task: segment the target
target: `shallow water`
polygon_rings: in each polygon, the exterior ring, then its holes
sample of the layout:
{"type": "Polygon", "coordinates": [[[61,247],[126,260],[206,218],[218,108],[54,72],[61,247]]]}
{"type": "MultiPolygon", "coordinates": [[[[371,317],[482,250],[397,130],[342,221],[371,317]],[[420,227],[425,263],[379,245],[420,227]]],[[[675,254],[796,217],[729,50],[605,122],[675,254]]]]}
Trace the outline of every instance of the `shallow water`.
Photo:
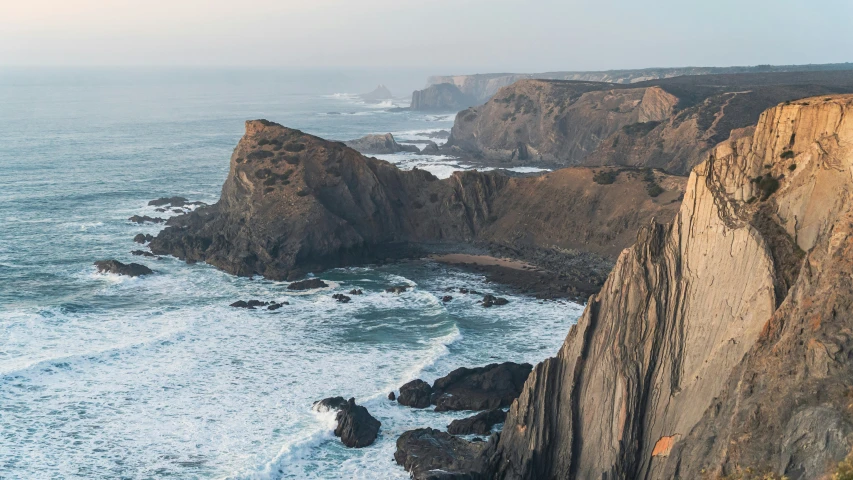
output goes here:
{"type": "MultiPolygon", "coordinates": [[[[442,427],[460,415],[402,408],[384,398],[388,392],[416,376],[430,381],[454,368],[508,360],[536,362],[554,354],[583,307],[568,303],[537,301],[486,283],[482,277],[422,261],[387,266],[332,270],[318,275],[333,286],[299,295],[286,291],[286,283],[234,277],[206,265],[188,265],[171,258],[157,260],[131,256],[135,233],[156,233],[160,227],[131,225],[126,219],[133,214],[160,215],[146,201],[162,196],[178,195],[214,203],[227,173],[229,155],[243,132],[244,119],[265,118],[328,138],[351,139],[370,133],[394,132],[402,139],[418,140],[417,133],[451,128],[453,116],[395,112],[362,104],[354,97],[241,75],[138,78],[60,77],[31,74],[0,75],[0,349],[0,478],[408,478],[391,460],[397,435],[420,426],[442,427]],[[353,396],[383,423],[378,443],[364,449],[346,449],[331,434],[332,418],[311,412],[311,402],[332,395],[353,396]],[[157,274],[136,279],[96,274],[92,261],[107,258],[145,263],[157,274]],[[464,287],[508,296],[510,305],[483,310],[476,297],[456,294],[450,304],[439,301],[446,288],[464,287]],[[227,305],[236,300],[253,298],[291,302],[279,311],[233,309],[227,305]],[[356,288],[366,292],[340,305],[330,295],[356,288]],[[409,284],[414,289],[399,295],[384,293],[386,286],[409,284]]],[[[459,165],[451,159],[418,157],[417,162],[443,176],[459,165]]],[[[415,160],[401,154],[388,159],[409,168],[415,160]]]]}

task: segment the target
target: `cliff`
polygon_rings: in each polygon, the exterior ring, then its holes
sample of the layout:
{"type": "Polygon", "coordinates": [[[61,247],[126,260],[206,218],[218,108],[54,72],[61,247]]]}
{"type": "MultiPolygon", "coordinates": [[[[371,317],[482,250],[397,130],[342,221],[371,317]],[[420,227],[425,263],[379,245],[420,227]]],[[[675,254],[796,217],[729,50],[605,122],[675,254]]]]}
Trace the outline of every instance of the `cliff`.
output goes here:
{"type": "Polygon", "coordinates": [[[673,218],[684,183],[681,179],[658,173],[660,183],[668,192],[653,198],[646,191],[646,182],[637,175],[622,174],[616,185],[601,185],[592,181],[593,170],[580,167],[533,178],[512,178],[496,172],[457,172],[443,181],[423,170],[401,171],[390,163],[364,156],[341,143],[328,141],[263,120],[246,123],[246,132],[231,157],[230,170],[217,203],[171,219],[164,230],[150,243],[153,252],[173,255],[191,262],[204,261],[237,275],[260,275],[273,279],[294,279],[309,271],[374,261],[390,257],[418,255],[430,244],[481,244],[504,247],[511,251],[540,249],[557,253],[569,248],[613,256],[632,241],[637,228],[654,217],[673,218]]]}
{"type": "Polygon", "coordinates": [[[478,104],[479,103],[473,96],[463,93],[454,85],[450,83],[443,83],[432,85],[423,90],[413,92],[410,109],[414,110],[429,111],[451,111],[455,112],[478,104]]]}
{"type": "Polygon", "coordinates": [[[808,65],[791,65],[777,66],[769,65],[722,67],[697,67],[657,68],[597,71],[581,71],[530,73],[505,73],[432,76],[427,79],[427,87],[442,83],[451,83],[458,87],[461,92],[473,96],[479,105],[489,100],[499,89],[525,79],[564,80],[629,84],[646,81],[684,76],[717,75],[744,73],[814,72],[853,70],[853,64],[848,63],[840,64],[808,65]]]}
{"type": "Polygon", "coordinates": [[[853,432],[849,387],[853,372],[853,281],[853,95],[812,98],[775,107],[762,114],[753,134],[719,145],[707,161],[693,169],[679,213],[670,224],[651,224],[641,231],[636,245],[623,251],[600,293],[592,297],[577,325],[572,328],[557,356],[537,365],[510,411],[494,459],[494,477],[507,479],[562,478],[652,479],[749,478],[820,478],[851,451],[853,432]]]}
{"type": "Polygon", "coordinates": [[[535,164],[553,168],[574,165],[619,165],[657,168],[684,175],[709,155],[714,146],[728,138],[732,132],[754,125],[762,111],[779,103],[809,96],[853,92],[853,71],[828,71],[760,74],[715,75],[675,78],[635,83],[629,86],[604,83],[539,80],[523,80],[503,89],[484,105],[459,112],[447,148],[449,152],[489,165],[520,165],[535,164]]]}

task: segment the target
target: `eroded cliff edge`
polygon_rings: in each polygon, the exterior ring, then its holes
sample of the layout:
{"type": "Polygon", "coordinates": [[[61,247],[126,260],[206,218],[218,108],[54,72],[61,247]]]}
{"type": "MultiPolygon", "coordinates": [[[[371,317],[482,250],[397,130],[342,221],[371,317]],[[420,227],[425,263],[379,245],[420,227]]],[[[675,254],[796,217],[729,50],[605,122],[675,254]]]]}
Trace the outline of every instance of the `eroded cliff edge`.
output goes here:
{"type": "Polygon", "coordinates": [[[850,385],[853,374],[853,164],[853,95],[812,98],[775,107],[762,114],[753,135],[723,143],[692,172],[680,211],[669,225],[653,224],[642,230],[637,243],[624,251],[600,293],[592,297],[581,319],[571,330],[559,354],[536,367],[509,413],[493,462],[495,478],[711,479],[747,471],[772,473],[794,479],[819,478],[850,452],[853,439],[850,385]]]}
{"type": "Polygon", "coordinates": [[[612,185],[594,183],[592,168],[567,169],[532,178],[513,178],[497,172],[457,172],[443,181],[423,170],[403,171],[387,162],[364,156],[341,143],[329,141],[264,120],[247,121],[246,132],[232,155],[229,172],[218,203],[172,219],[150,245],[153,252],[172,255],[191,262],[204,261],[236,275],[260,275],[273,279],[293,279],[308,272],[396,257],[418,255],[432,245],[479,244],[521,258],[574,255],[577,251],[614,259],[620,250],[634,241],[637,230],[652,218],[671,219],[678,208],[685,179],[653,172],[664,193],[651,198],[640,172],[623,172],[612,185]]]}

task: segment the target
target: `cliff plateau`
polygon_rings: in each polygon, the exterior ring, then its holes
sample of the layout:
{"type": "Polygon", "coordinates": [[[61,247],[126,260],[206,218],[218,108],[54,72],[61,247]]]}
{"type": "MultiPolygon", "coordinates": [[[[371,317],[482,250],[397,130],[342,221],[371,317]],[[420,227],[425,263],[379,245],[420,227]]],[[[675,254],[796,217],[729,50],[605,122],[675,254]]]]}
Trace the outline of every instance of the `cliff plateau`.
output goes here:
{"type": "Polygon", "coordinates": [[[492,462],[494,479],[653,479],[766,478],[814,479],[823,477],[853,447],[853,412],[850,387],[853,373],[853,95],[813,98],[778,106],[763,113],[753,133],[720,144],[708,159],[692,171],[680,211],[669,224],[652,223],[642,230],[635,245],[623,251],[600,293],[592,297],[578,324],[571,329],[559,354],[534,368],[519,399],[512,405],[492,462]]]}

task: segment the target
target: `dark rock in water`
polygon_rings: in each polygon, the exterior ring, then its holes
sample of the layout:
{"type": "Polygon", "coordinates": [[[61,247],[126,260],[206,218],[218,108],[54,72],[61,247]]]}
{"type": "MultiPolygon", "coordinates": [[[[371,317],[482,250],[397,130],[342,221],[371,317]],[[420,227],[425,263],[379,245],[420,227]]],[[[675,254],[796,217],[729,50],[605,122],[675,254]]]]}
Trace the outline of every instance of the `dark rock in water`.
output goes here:
{"type": "Polygon", "coordinates": [[[156,208],[155,211],[159,213],[163,213],[167,211],[167,209],[165,208],[156,208]]]}
{"type": "Polygon", "coordinates": [[[331,296],[340,303],[347,303],[351,301],[351,297],[341,294],[335,294],[331,296]]]}
{"type": "Polygon", "coordinates": [[[178,196],[172,197],[164,197],[154,200],[148,202],[148,206],[157,206],[159,207],[169,205],[173,207],[180,207],[185,205],[188,203],[188,199],[178,196]]]}
{"type": "Polygon", "coordinates": [[[128,219],[129,221],[140,224],[145,223],[162,223],[166,221],[163,218],[157,217],[151,217],[146,215],[144,216],[134,215],[128,219]]]}
{"type": "Polygon", "coordinates": [[[431,405],[432,388],[428,383],[420,379],[416,379],[407,383],[400,387],[400,391],[398,399],[399,404],[415,408],[427,408],[431,405]]]}
{"type": "Polygon", "coordinates": [[[248,303],[244,301],[240,300],[230,304],[231,307],[240,308],[248,308],[248,303]]]}
{"type": "Polygon", "coordinates": [[[248,308],[260,307],[261,306],[266,306],[270,304],[270,302],[268,302],[252,299],[254,300],[249,300],[247,303],[248,308]]]}
{"type": "Polygon", "coordinates": [[[288,302],[285,302],[281,303],[274,303],[270,304],[267,308],[268,310],[273,311],[277,310],[281,308],[285,305],[289,305],[289,303],[288,302]]]}
{"type": "Polygon", "coordinates": [[[159,257],[148,251],[139,250],[135,250],[130,252],[132,255],[139,256],[143,256],[147,257],[158,258],[159,260],[159,257]]]}
{"type": "Polygon", "coordinates": [[[352,289],[354,290],[350,290],[349,293],[351,295],[362,295],[363,293],[364,292],[360,289],[352,289]]]}
{"type": "Polygon", "coordinates": [[[385,101],[392,100],[393,96],[389,89],[385,85],[379,84],[377,88],[372,91],[368,93],[360,94],[359,96],[364,102],[376,104],[377,103],[381,103],[385,101]]]}
{"type": "Polygon", "coordinates": [[[312,278],[301,281],[291,283],[287,288],[290,290],[307,290],[311,289],[324,288],[329,286],[319,278],[312,278]]]}
{"type": "Polygon", "coordinates": [[[435,411],[462,410],[483,410],[507,407],[520,395],[523,385],[532,369],[530,364],[518,364],[510,362],[499,364],[492,364],[485,366],[471,369],[463,367],[455,370],[446,376],[436,380],[432,387],[433,393],[430,402],[436,406],[435,411]]]}
{"type": "Polygon", "coordinates": [[[405,432],[396,442],[397,449],[394,455],[395,462],[404,467],[414,480],[486,480],[489,456],[495,451],[496,442],[469,442],[444,432],[430,428],[425,428],[405,432]]]}
{"type": "Polygon", "coordinates": [[[339,397],[331,397],[315,402],[312,407],[312,410],[319,412],[327,412],[336,410],[340,410],[343,406],[347,405],[347,401],[343,397],[337,396],[339,397]]]}
{"type": "Polygon", "coordinates": [[[394,392],[393,391],[389,393],[387,398],[391,401],[395,401],[396,400],[396,396],[394,392]]]}
{"type": "Polygon", "coordinates": [[[448,433],[456,435],[465,435],[472,434],[489,435],[494,425],[504,422],[508,413],[501,409],[495,409],[487,411],[481,412],[471,417],[455,420],[450,423],[447,428],[448,433]]]}
{"type": "Polygon", "coordinates": [[[178,213],[180,214],[185,213],[184,210],[180,209],[172,209],[173,214],[174,213],[178,213]]]}
{"type": "Polygon", "coordinates": [[[135,263],[125,264],[115,260],[94,261],[99,273],[110,273],[135,277],[143,275],[148,275],[154,273],[151,269],[143,265],[135,263]]]}
{"type": "Polygon", "coordinates": [[[387,293],[395,293],[397,294],[405,292],[410,288],[407,286],[396,286],[388,288],[386,290],[387,293]]]}
{"type": "Polygon", "coordinates": [[[403,152],[416,153],[421,152],[418,147],[411,145],[402,145],[397,142],[391,133],[383,135],[368,135],[362,138],[345,142],[347,146],[363,154],[390,154],[403,152]]]}
{"type": "Polygon", "coordinates": [[[468,294],[469,292],[470,291],[466,288],[459,288],[459,293],[464,294],[468,294]]]}
{"type": "Polygon", "coordinates": [[[340,437],[343,444],[348,447],[353,448],[361,448],[371,445],[375,440],[378,434],[381,424],[378,420],[371,415],[365,407],[356,405],[354,398],[350,398],[347,403],[339,408],[336,419],[338,424],[334,432],[335,436],[340,437]]]}
{"type": "Polygon", "coordinates": [[[419,153],[423,155],[439,155],[440,151],[438,145],[434,142],[430,141],[419,153]]]}
{"type": "Polygon", "coordinates": [[[508,300],[502,297],[496,297],[490,294],[486,294],[481,303],[483,307],[490,307],[494,305],[500,306],[508,304],[508,300]]]}
{"type": "Polygon", "coordinates": [[[449,295],[446,295],[442,297],[442,301],[445,303],[450,302],[453,298],[453,297],[449,295]]]}
{"type": "Polygon", "coordinates": [[[150,234],[144,234],[140,233],[135,236],[133,240],[134,242],[142,244],[149,242],[155,238],[150,234]]]}

